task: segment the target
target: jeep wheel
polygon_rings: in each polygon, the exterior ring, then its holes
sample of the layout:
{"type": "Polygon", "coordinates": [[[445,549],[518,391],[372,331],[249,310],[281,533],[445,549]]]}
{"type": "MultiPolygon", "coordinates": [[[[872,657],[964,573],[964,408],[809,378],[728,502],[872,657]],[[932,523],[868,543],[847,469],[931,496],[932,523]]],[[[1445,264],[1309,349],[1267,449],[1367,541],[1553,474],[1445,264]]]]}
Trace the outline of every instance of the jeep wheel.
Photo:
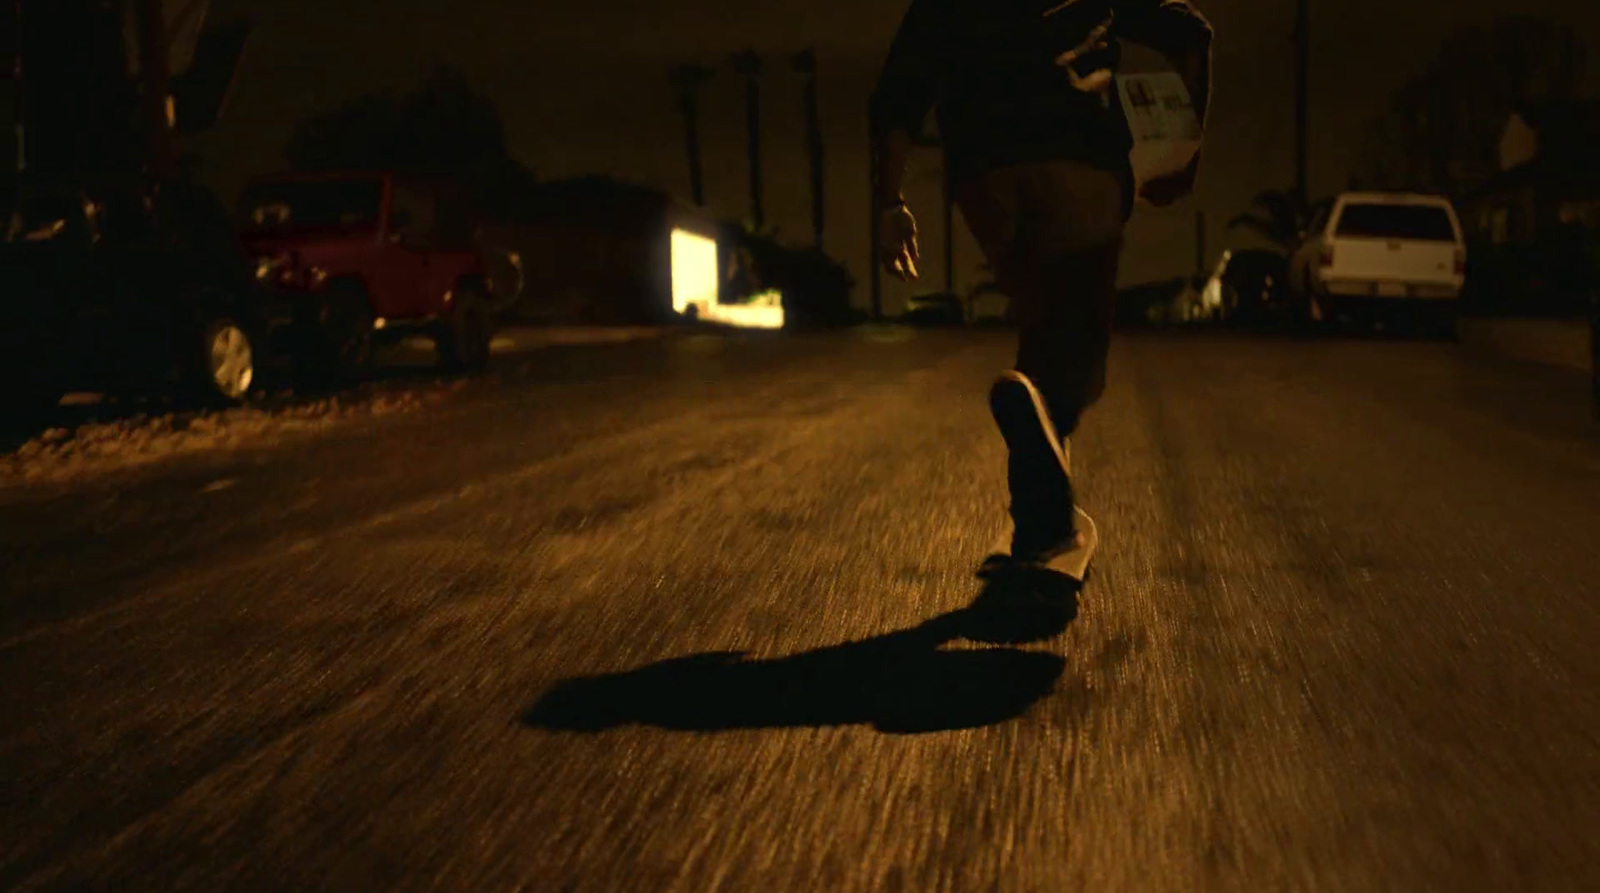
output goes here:
{"type": "Polygon", "coordinates": [[[483,371],[488,365],[493,334],[493,313],[488,299],[476,288],[462,287],[456,291],[450,318],[434,336],[440,365],[445,371],[475,373],[483,371]]]}
{"type": "Polygon", "coordinates": [[[373,359],[373,336],[374,316],[365,290],[355,285],[342,285],[331,288],[326,297],[322,336],[322,354],[319,364],[324,377],[337,384],[350,384],[364,379],[370,371],[373,359]]]}

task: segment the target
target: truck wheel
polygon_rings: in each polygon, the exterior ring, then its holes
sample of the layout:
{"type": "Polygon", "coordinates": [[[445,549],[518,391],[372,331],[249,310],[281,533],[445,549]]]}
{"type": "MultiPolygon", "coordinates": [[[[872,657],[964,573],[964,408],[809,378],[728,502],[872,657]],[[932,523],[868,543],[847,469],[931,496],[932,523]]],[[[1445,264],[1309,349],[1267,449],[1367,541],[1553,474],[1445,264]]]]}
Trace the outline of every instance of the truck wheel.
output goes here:
{"type": "Polygon", "coordinates": [[[1303,338],[1312,338],[1322,334],[1321,326],[1322,322],[1315,311],[1312,303],[1314,299],[1308,298],[1302,300],[1297,300],[1287,308],[1285,313],[1289,327],[1294,334],[1303,338]]]}
{"type": "Polygon", "coordinates": [[[1459,312],[1456,306],[1451,305],[1438,307],[1431,316],[1430,323],[1431,334],[1440,339],[1449,342],[1456,342],[1460,341],[1459,328],[1459,312]]]}
{"type": "Polygon", "coordinates": [[[435,342],[441,368],[450,372],[478,373],[488,366],[494,329],[492,308],[487,298],[476,288],[465,286],[456,290],[449,318],[435,334],[435,342]]]}

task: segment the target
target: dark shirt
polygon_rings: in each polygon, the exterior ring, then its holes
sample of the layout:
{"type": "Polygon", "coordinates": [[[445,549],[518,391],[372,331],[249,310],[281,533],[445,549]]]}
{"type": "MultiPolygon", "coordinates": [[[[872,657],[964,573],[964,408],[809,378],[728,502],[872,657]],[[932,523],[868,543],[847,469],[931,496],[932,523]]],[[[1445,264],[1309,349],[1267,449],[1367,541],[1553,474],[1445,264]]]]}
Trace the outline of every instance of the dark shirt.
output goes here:
{"type": "Polygon", "coordinates": [[[1115,91],[1106,81],[1120,66],[1119,38],[1145,45],[1171,57],[1209,49],[1211,30],[1204,18],[1183,0],[913,0],[889,51],[872,103],[872,126],[879,137],[893,128],[919,135],[930,110],[934,110],[946,158],[946,178],[952,189],[990,170],[1014,164],[1053,160],[1079,160],[1132,177],[1127,157],[1133,141],[1115,91]],[[1058,57],[1072,50],[1078,54],[1070,65],[1057,64],[1058,57]]]}

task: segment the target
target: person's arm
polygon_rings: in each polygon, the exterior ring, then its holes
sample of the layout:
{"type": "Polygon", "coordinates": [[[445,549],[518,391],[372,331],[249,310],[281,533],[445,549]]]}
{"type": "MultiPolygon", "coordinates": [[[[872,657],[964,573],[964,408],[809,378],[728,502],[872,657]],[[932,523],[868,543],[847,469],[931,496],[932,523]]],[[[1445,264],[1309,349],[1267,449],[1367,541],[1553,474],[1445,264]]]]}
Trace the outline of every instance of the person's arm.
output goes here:
{"type": "Polygon", "coordinates": [[[878,138],[878,150],[877,193],[874,198],[880,211],[891,209],[904,202],[903,186],[912,143],[911,133],[900,127],[893,127],[878,138]]]}
{"type": "Polygon", "coordinates": [[[902,188],[913,137],[919,133],[935,102],[935,84],[941,39],[938,0],[913,0],[893,40],[871,101],[870,115],[873,135],[878,146],[878,195],[874,196],[882,207],[890,207],[903,200],[902,188]]]}
{"type": "Polygon", "coordinates": [[[877,156],[875,160],[877,191],[873,198],[880,221],[879,259],[890,272],[904,280],[916,279],[919,256],[916,222],[905,201],[903,185],[914,136],[919,133],[935,102],[937,75],[945,29],[939,5],[945,0],[913,0],[894,38],[871,101],[870,120],[877,156]]]}
{"type": "MultiPolygon", "coordinates": [[[[1213,31],[1206,19],[1186,0],[1130,0],[1118,10],[1119,35],[1130,41],[1152,48],[1165,56],[1185,85],[1204,138],[1211,95],[1211,71],[1213,31]]],[[[1167,205],[1192,192],[1197,178],[1201,152],[1198,148],[1186,167],[1172,174],[1154,179],[1140,186],[1140,196],[1158,206],[1167,205]]]]}

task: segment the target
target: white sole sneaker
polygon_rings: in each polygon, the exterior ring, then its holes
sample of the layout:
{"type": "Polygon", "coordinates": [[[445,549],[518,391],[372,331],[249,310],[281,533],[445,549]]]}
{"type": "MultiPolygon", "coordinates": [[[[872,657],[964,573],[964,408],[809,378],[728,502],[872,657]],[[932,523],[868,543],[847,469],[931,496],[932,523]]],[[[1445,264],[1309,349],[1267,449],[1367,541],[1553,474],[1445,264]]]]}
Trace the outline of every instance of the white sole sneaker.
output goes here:
{"type": "MultiPolygon", "coordinates": [[[[1031,456],[1029,463],[1041,468],[1047,467],[1053,459],[1061,470],[1062,480],[1070,486],[1070,443],[1059,437],[1038,388],[1024,375],[1013,370],[1000,375],[990,392],[991,410],[1010,451],[1031,456]]],[[[1072,547],[1041,562],[1042,566],[1082,582],[1099,541],[1097,528],[1093,521],[1081,508],[1074,507],[1074,525],[1078,535],[1072,547]]],[[[1010,555],[1012,538],[1009,532],[995,552],[1010,555]]]]}
{"type": "Polygon", "coordinates": [[[1051,558],[1044,563],[1047,568],[1081,583],[1086,578],[1090,564],[1099,544],[1099,538],[1097,526],[1091,517],[1080,507],[1075,507],[1075,526],[1077,530],[1077,540],[1072,548],[1051,558]]]}
{"type": "Polygon", "coordinates": [[[1013,371],[1009,371],[1000,375],[992,387],[990,394],[990,408],[1010,451],[1035,454],[1043,465],[1042,455],[1047,451],[1054,457],[1065,478],[1070,478],[1070,464],[1069,447],[1059,436],[1042,397],[1034,383],[1023,374],[1013,371]]]}

